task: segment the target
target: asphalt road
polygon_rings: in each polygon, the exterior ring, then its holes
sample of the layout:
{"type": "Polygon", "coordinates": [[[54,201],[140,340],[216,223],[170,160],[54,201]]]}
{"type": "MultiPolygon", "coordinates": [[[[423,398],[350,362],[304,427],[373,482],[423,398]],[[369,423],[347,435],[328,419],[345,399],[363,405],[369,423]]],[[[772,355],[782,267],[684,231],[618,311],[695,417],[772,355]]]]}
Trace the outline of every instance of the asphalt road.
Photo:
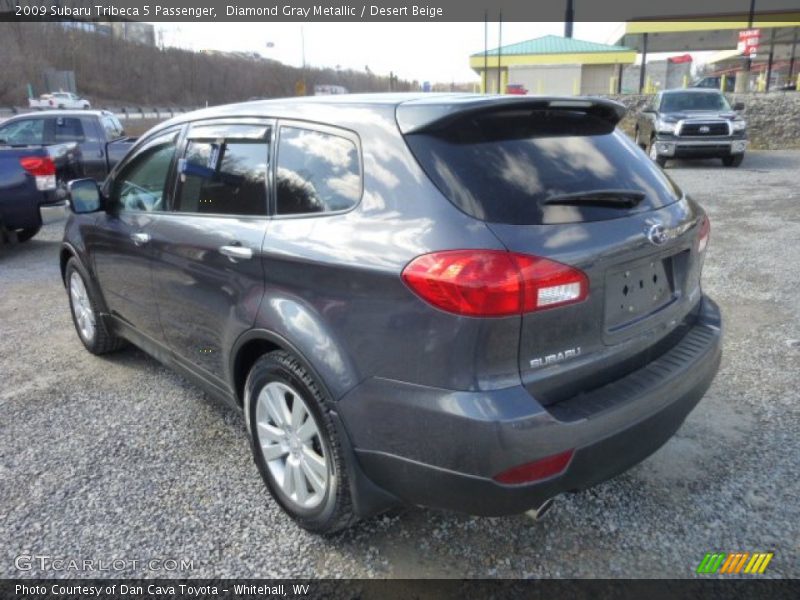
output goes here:
{"type": "Polygon", "coordinates": [[[708,209],[713,223],[704,279],[705,289],[722,305],[726,327],[723,367],[709,392],[674,438],[656,454],[621,477],[581,493],[560,497],[545,521],[535,522],[526,514],[508,518],[478,518],[415,508],[368,521],[334,538],[319,538],[296,527],[268,497],[250,457],[242,419],[139,351],[129,350],[101,359],[84,352],[72,326],[56,260],[63,223],[50,224],[33,241],[0,252],[0,577],[107,575],[217,577],[235,576],[336,577],[690,577],[706,552],[774,551],[766,576],[799,577],[800,546],[800,413],[800,231],[799,152],[753,152],[740,169],[724,169],[715,161],[670,166],[669,174],[708,209]],[[55,571],[33,561],[31,570],[17,570],[14,559],[22,554],[58,558],[126,561],[123,571],[55,571]],[[170,568],[164,559],[193,561],[190,570],[147,570],[148,560],[170,568]]]}

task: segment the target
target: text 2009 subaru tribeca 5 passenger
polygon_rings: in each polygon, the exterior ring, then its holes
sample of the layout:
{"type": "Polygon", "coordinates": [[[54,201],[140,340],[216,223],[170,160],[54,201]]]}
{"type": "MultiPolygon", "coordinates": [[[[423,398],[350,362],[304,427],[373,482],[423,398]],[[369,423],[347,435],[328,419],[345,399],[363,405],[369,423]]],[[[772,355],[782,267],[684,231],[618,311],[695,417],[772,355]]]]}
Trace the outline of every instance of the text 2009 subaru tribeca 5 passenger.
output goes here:
{"type": "Polygon", "coordinates": [[[274,499],[304,527],[327,533],[399,502],[446,508],[482,515],[502,515],[544,506],[557,494],[586,487],[616,475],[650,455],[673,434],[710,385],[721,359],[719,308],[701,292],[700,277],[710,228],[706,214],[616,128],[624,108],[606,100],[515,97],[381,95],[266,101],[203,110],[162,124],[140,139],[99,190],[91,180],[71,183],[72,215],[66,227],[61,264],[77,331],[88,351],[104,354],[128,340],[244,411],[257,465],[274,499]]]}

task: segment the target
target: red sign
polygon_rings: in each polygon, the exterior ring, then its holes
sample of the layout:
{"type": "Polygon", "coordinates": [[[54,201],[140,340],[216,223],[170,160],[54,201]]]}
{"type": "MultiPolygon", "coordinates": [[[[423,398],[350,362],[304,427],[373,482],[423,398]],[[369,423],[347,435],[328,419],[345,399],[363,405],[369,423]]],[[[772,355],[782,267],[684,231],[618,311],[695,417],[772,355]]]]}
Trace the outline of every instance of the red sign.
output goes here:
{"type": "Polygon", "coordinates": [[[753,56],[757,53],[761,34],[760,29],[747,29],[739,32],[739,42],[737,47],[744,56],[753,56]]]}

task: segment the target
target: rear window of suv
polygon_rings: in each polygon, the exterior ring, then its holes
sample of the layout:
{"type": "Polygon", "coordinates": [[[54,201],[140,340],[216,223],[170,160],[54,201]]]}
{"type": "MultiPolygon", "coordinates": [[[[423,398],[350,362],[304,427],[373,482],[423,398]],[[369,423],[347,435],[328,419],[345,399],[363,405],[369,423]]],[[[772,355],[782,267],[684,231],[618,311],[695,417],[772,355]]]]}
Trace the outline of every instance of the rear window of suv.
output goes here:
{"type": "Polygon", "coordinates": [[[636,212],[655,209],[677,201],[682,193],[623,133],[615,130],[613,124],[584,111],[515,109],[468,117],[448,124],[444,129],[407,134],[406,139],[411,150],[430,178],[448,199],[470,216],[489,222],[521,225],[582,222],[618,218],[636,212]],[[566,195],[610,190],[619,190],[642,194],[642,200],[624,208],[603,203],[547,204],[555,199],[566,195]]]}

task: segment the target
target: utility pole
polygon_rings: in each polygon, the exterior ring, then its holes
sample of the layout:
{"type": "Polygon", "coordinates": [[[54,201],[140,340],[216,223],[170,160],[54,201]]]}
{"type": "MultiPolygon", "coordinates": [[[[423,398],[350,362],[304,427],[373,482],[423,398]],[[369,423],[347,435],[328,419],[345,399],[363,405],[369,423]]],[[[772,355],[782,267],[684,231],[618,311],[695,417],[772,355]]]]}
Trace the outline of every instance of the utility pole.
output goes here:
{"type": "Polygon", "coordinates": [[[488,10],[485,11],[484,28],[484,59],[483,80],[482,91],[484,94],[488,93],[488,10]]]}
{"type": "Polygon", "coordinates": [[[573,0],[567,0],[566,7],[564,29],[564,38],[573,38],[574,9],[573,11],[573,0]]]}
{"type": "MultiPolygon", "coordinates": [[[[750,75],[752,64],[752,60],[749,54],[746,58],[744,71],[737,77],[735,88],[735,93],[743,93],[748,91],[749,85],[750,75]]],[[[748,19],[748,29],[752,29],[754,20],[755,6],[755,0],[750,0],[748,19]]]]}
{"type": "Polygon", "coordinates": [[[497,80],[497,93],[501,95],[501,78],[502,80],[501,71],[502,47],[502,11],[499,14],[498,47],[497,80]]]}

